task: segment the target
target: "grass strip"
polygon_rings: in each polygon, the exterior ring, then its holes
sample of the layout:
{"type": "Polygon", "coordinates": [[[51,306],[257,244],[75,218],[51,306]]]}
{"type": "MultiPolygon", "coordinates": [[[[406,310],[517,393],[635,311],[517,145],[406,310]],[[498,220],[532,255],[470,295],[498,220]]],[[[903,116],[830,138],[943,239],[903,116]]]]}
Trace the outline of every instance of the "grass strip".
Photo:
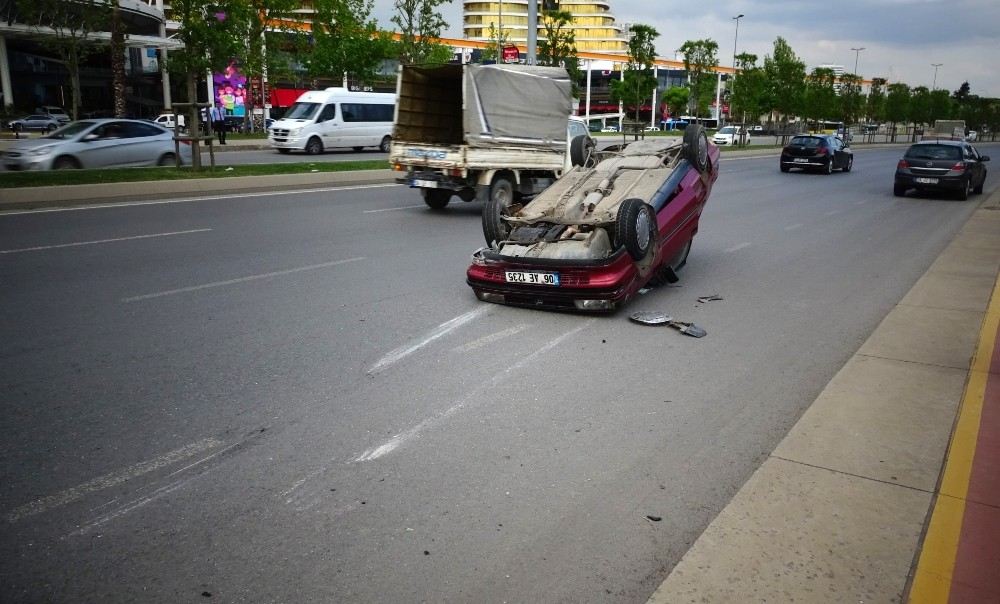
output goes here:
{"type": "Polygon", "coordinates": [[[133,182],[252,176],[386,169],[390,167],[385,159],[372,160],[329,162],[314,162],[218,166],[213,170],[205,168],[197,172],[188,167],[176,168],[160,167],[22,172],[0,172],[0,188],[9,188],[133,182]]]}

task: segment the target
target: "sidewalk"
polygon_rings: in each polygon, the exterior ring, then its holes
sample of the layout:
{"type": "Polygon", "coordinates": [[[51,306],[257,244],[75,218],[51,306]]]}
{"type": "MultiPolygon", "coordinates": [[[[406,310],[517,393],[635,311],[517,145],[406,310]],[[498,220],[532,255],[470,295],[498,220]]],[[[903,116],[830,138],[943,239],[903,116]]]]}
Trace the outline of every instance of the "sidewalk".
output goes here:
{"type": "Polygon", "coordinates": [[[830,383],[764,463],[708,527],[648,601],[652,604],[688,602],[833,602],[1000,603],[1000,315],[1000,194],[998,190],[977,210],[947,248],[830,383]]]}

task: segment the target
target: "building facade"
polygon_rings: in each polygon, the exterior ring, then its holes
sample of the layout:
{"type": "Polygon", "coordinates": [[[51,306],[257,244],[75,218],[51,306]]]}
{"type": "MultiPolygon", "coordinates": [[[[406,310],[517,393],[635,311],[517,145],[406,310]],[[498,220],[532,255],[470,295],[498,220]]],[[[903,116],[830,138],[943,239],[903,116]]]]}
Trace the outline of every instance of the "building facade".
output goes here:
{"type": "MultiPolygon", "coordinates": [[[[627,34],[610,11],[610,3],[590,0],[560,0],[559,5],[560,10],[568,12],[573,16],[572,27],[578,51],[617,53],[624,53],[627,48],[627,34]]],[[[463,4],[463,34],[466,39],[484,42],[491,41],[491,25],[493,33],[502,31],[511,43],[523,44],[527,41],[528,21],[528,0],[505,0],[498,2],[475,0],[465,0],[463,4]]],[[[543,19],[539,1],[539,22],[543,19]]],[[[539,39],[544,34],[539,26],[539,39]]]]}

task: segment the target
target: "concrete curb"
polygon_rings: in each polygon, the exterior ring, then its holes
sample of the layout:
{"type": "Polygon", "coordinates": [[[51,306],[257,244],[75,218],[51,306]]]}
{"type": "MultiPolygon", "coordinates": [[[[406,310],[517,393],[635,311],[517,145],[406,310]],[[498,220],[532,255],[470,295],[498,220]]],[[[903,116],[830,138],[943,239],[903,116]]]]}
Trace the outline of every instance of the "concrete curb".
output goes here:
{"type": "Polygon", "coordinates": [[[292,189],[325,186],[377,184],[394,182],[395,174],[391,169],[330,172],[322,172],[279,175],[227,177],[180,180],[148,181],[102,184],[70,185],[0,189],[0,210],[23,209],[69,205],[105,201],[111,202],[139,198],[143,199],[183,195],[196,195],[239,192],[280,188],[292,189]]]}
{"type": "Polygon", "coordinates": [[[981,204],[951,243],[826,387],[773,452],[693,545],[649,600],[651,604],[686,602],[900,602],[906,593],[929,516],[980,331],[1000,267],[1000,189],[981,204]]]}

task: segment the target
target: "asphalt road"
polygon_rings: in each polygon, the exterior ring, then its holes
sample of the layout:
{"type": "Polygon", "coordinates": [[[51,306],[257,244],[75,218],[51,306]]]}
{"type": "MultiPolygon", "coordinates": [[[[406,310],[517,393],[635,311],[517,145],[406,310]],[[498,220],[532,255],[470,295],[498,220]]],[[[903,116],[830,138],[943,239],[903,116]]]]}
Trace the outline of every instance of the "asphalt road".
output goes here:
{"type": "MultiPolygon", "coordinates": [[[[891,196],[891,176],[898,150],[859,151],[851,174],[780,174],[774,158],[726,158],[679,286],[656,289],[634,301],[628,310],[662,310],[707,329],[704,340],[629,322],[625,312],[602,318],[479,304],[463,281],[469,253],[482,244],[479,204],[454,202],[442,213],[425,209],[415,191],[391,185],[305,193],[242,195],[222,200],[0,215],[0,387],[4,438],[0,443],[0,601],[139,601],[356,602],[643,602],[879,321],[922,274],[973,210],[977,201],[891,196]],[[723,301],[696,303],[705,294],[721,294],[723,301]]],[[[1000,158],[1000,145],[982,145],[981,151],[1000,158]]]]}
{"type": "MultiPolygon", "coordinates": [[[[295,163],[373,160],[387,160],[388,154],[375,149],[368,149],[357,152],[350,149],[344,150],[340,149],[330,150],[318,155],[309,155],[299,152],[294,152],[287,154],[281,154],[275,150],[267,149],[263,150],[239,150],[216,152],[216,163],[224,165],[295,163]]],[[[203,161],[209,161],[206,154],[203,161]]]]}

